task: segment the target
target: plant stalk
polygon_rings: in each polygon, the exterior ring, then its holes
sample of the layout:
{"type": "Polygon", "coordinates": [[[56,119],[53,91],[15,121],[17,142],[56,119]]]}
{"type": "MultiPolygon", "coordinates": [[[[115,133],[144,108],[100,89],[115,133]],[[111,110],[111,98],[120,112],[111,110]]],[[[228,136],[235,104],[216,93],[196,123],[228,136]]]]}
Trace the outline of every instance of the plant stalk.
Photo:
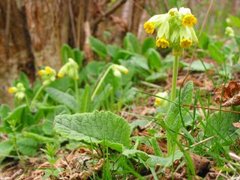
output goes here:
{"type": "Polygon", "coordinates": [[[174,101],[176,97],[176,93],[177,81],[178,71],[179,59],[179,55],[175,55],[175,57],[173,67],[172,78],[172,82],[171,97],[171,101],[174,101]]]}
{"type": "Polygon", "coordinates": [[[113,65],[110,65],[105,72],[99,81],[91,97],[92,102],[95,97],[98,91],[101,86],[101,85],[106,77],[110,70],[112,69],[113,65]]]}

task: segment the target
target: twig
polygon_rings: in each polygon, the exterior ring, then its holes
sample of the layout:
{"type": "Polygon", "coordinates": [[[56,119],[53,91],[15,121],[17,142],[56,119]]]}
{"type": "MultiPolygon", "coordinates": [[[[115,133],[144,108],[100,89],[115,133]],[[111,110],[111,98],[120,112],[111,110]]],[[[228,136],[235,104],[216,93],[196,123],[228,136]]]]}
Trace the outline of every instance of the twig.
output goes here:
{"type": "Polygon", "coordinates": [[[234,153],[233,152],[229,152],[230,159],[231,157],[233,160],[238,161],[240,162],[240,157],[234,153]]]}
{"type": "Polygon", "coordinates": [[[95,31],[97,26],[103,19],[104,18],[108,16],[114,12],[126,2],[128,0],[121,0],[119,1],[115,4],[108,10],[99,17],[93,22],[93,26],[91,27],[93,27],[93,31],[95,31]]]}

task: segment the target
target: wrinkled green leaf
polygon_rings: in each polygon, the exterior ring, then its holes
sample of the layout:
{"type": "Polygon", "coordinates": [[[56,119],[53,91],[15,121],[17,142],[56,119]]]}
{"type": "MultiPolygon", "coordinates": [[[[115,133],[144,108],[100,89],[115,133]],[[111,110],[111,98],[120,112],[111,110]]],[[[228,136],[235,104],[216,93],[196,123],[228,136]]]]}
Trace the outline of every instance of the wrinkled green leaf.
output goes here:
{"type": "Polygon", "coordinates": [[[184,120],[185,122],[184,118],[187,112],[187,108],[184,109],[177,104],[179,104],[190,105],[192,101],[193,91],[193,82],[188,82],[184,87],[181,92],[180,102],[179,103],[179,98],[180,97],[176,98],[175,103],[172,103],[167,114],[165,121],[165,123],[169,129],[167,131],[168,142],[173,148],[176,147],[175,141],[177,140],[177,136],[180,129],[183,126],[184,120]],[[180,111],[181,109],[181,113],[180,111]]]}
{"type": "Polygon", "coordinates": [[[61,134],[61,135],[70,139],[88,142],[89,143],[99,143],[103,145],[122,152],[122,146],[130,146],[130,128],[127,122],[121,117],[110,112],[94,112],[92,113],[85,113],[70,115],[60,115],[55,118],[55,128],[57,132],[61,134]]]}
{"type": "Polygon", "coordinates": [[[35,140],[30,138],[20,137],[22,138],[17,138],[17,148],[20,153],[21,151],[21,154],[29,156],[32,156],[36,154],[38,146],[38,142],[35,140]]]}

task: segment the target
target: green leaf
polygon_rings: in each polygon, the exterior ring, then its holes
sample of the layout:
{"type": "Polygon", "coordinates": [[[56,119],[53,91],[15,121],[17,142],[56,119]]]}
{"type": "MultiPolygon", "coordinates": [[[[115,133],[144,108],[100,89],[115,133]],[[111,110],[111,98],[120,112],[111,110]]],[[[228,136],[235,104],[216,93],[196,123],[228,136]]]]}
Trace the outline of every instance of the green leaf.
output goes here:
{"type": "MultiPolygon", "coordinates": [[[[208,137],[212,136],[216,136],[222,140],[231,140],[231,137],[236,129],[237,128],[234,128],[232,124],[235,122],[237,122],[239,120],[239,116],[232,113],[223,112],[219,112],[211,115],[210,118],[207,119],[205,130],[205,135],[208,137]]],[[[216,139],[212,140],[215,141],[216,141],[216,139]]]]}
{"type": "Polygon", "coordinates": [[[74,58],[74,55],[72,49],[69,45],[65,44],[64,44],[61,49],[61,59],[63,64],[67,63],[68,62],[68,58],[74,58]]]}
{"type": "Polygon", "coordinates": [[[13,149],[13,145],[11,141],[7,140],[8,141],[4,141],[0,142],[0,164],[3,160],[3,159],[9,155],[13,149]]]}
{"type": "Polygon", "coordinates": [[[92,50],[97,53],[100,57],[105,58],[107,56],[107,52],[106,45],[101,41],[93,37],[90,37],[89,40],[92,50]]]}
{"type": "Polygon", "coordinates": [[[78,106],[77,102],[73,96],[67,93],[65,93],[54,88],[46,88],[45,90],[52,99],[61,104],[64,104],[65,105],[70,109],[74,111],[77,111],[78,106]]]}
{"type": "Polygon", "coordinates": [[[81,100],[80,108],[80,112],[88,112],[91,99],[90,96],[91,98],[90,94],[91,96],[91,89],[89,85],[86,85],[82,93],[81,100]]]}
{"type": "Polygon", "coordinates": [[[30,138],[20,137],[22,138],[17,138],[17,148],[23,155],[32,156],[36,154],[38,146],[38,142],[35,140],[30,138]]]}
{"type": "Polygon", "coordinates": [[[8,105],[2,104],[0,107],[0,119],[5,119],[10,111],[10,107],[8,105]]]}
{"type": "Polygon", "coordinates": [[[166,79],[167,78],[167,74],[164,72],[160,72],[162,73],[153,73],[146,78],[146,81],[150,82],[161,81],[166,79]]]}
{"type": "Polygon", "coordinates": [[[25,137],[33,139],[39,141],[41,143],[47,143],[56,141],[56,139],[43,136],[35,133],[29,132],[25,132],[27,131],[23,132],[23,134],[25,137]]]}
{"type": "Polygon", "coordinates": [[[144,54],[151,48],[155,48],[155,39],[151,37],[149,37],[145,39],[142,46],[142,53],[144,54]]]}
{"type": "Polygon", "coordinates": [[[70,139],[88,142],[89,143],[99,143],[121,152],[124,145],[125,146],[130,146],[130,128],[127,122],[121,117],[110,112],[94,112],[92,113],[84,113],[72,115],[60,115],[55,118],[55,128],[57,132],[61,134],[61,135],[70,139]]]}
{"type": "Polygon", "coordinates": [[[131,33],[127,33],[127,34],[124,39],[124,48],[132,52],[136,53],[140,53],[140,50],[141,48],[139,40],[136,38],[136,36],[131,33]]]}
{"type": "MultiPolygon", "coordinates": [[[[182,107],[179,107],[183,104],[186,105],[190,105],[192,101],[193,91],[193,82],[189,81],[184,87],[181,92],[181,96],[179,101],[179,96],[174,102],[176,103],[172,103],[167,114],[165,121],[166,126],[171,129],[167,129],[167,135],[168,143],[172,145],[170,146],[174,148],[173,149],[177,146],[176,145],[174,142],[177,140],[177,136],[181,127],[183,126],[184,120],[185,115],[186,117],[187,109],[189,108],[182,109],[182,107]],[[180,106],[179,104],[180,102],[180,106]]],[[[174,152],[170,152],[170,154],[172,153],[174,152]]]]}
{"type": "Polygon", "coordinates": [[[151,69],[158,71],[160,70],[161,66],[161,59],[162,61],[160,54],[154,49],[152,48],[147,51],[147,55],[148,63],[151,69]]]}
{"type": "Polygon", "coordinates": [[[207,34],[206,33],[202,33],[200,37],[199,38],[199,46],[203,49],[207,49],[209,44],[210,40],[207,34]]]}
{"type": "Polygon", "coordinates": [[[240,28],[240,18],[239,17],[230,15],[229,17],[230,19],[230,25],[233,26],[240,28]]]}
{"type": "Polygon", "coordinates": [[[6,121],[10,122],[11,120],[11,124],[16,125],[21,119],[22,115],[24,112],[25,108],[27,108],[27,106],[28,105],[24,104],[20,106],[19,106],[12,111],[6,118],[5,121],[6,121]]]}
{"type": "Polygon", "coordinates": [[[129,60],[134,66],[145,70],[149,70],[149,66],[148,65],[147,60],[144,56],[138,55],[134,55],[136,56],[131,57],[131,59],[129,60]]]}
{"type": "Polygon", "coordinates": [[[150,156],[146,153],[142,151],[133,149],[123,149],[125,150],[121,153],[124,155],[129,158],[131,158],[135,156],[141,157],[140,158],[144,161],[146,161],[149,157],[150,156]]]}
{"type": "Polygon", "coordinates": [[[213,68],[214,67],[213,64],[211,64],[204,62],[199,61],[201,60],[198,60],[194,61],[191,65],[191,69],[192,71],[205,72],[207,70],[209,70],[213,68]]]}
{"type": "Polygon", "coordinates": [[[211,56],[216,62],[220,64],[224,62],[225,60],[225,56],[219,45],[215,43],[211,43],[210,45],[209,43],[208,50],[211,56]]]}
{"type": "Polygon", "coordinates": [[[165,167],[168,167],[172,165],[174,161],[182,158],[183,157],[183,153],[180,151],[176,151],[175,154],[172,155],[168,157],[162,157],[151,155],[149,155],[150,158],[146,161],[146,165],[147,164],[151,167],[156,167],[158,165],[165,167]]]}
{"type": "Polygon", "coordinates": [[[73,48],[74,59],[77,63],[79,66],[80,67],[82,67],[82,65],[84,57],[84,52],[80,51],[79,49],[75,48],[74,50],[73,48]]]}

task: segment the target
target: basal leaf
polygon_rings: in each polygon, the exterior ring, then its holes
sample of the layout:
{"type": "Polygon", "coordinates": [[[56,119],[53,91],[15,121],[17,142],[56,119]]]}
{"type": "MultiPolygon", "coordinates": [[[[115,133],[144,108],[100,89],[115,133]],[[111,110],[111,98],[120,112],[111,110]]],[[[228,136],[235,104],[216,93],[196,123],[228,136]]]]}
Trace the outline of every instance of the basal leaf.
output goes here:
{"type": "Polygon", "coordinates": [[[1,162],[4,158],[10,154],[13,149],[13,145],[11,141],[7,140],[8,141],[4,141],[0,142],[0,164],[1,162]]]}
{"type": "Polygon", "coordinates": [[[55,101],[61,104],[64,104],[65,105],[70,109],[74,111],[76,111],[78,106],[77,102],[72,95],[63,92],[58,90],[59,89],[51,88],[46,88],[46,91],[51,98],[55,101]]]}
{"type": "Polygon", "coordinates": [[[156,167],[158,165],[165,167],[168,167],[172,165],[174,161],[179,159],[183,157],[183,153],[180,151],[176,151],[175,154],[171,155],[168,157],[162,157],[151,155],[148,156],[150,157],[146,162],[147,164],[152,167],[156,167]]]}
{"type": "Polygon", "coordinates": [[[107,49],[105,44],[99,40],[93,37],[90,37],[89,40],[91,47],[93,50],[95,52],[101,57],[105,58],[107,55],[107,49]]]}
{"type": "Polygon", "coordinates": [[[175,101],[175,103],[172,103],[170,107],[167,115],[165,121],[166,126],[171,129],[169,129],[167,130],[168,142],[173,148],[177,146],[176,145],[174,141],[176,140],[178,133],[180,129],[183,125],[184,121],[184,117],[186,117],[187,110],[186,108],[184,109],[181,107],[183,103],[185,105],[190,105],[192,100],[193,92],[193,82],[188,82],[184,87],[181,92],[181,96],[179,101],[179,96],[175,101]],[[180,102],[180,106],[179,104],[180,102]]]}
{"type": "Polygon", "coordinates": [[[123,146],[130,146],[130,127],[126,121],[121,117],[110,112],[94,112],[92,113],[85,113],[70,115],[60,115],[55,118],[55,128],[57,132],[61,134],[61,135],[70,139],[88,142],[89,143],[99,143],[109,147],[116,150],[121,151],[123,146]]]}

